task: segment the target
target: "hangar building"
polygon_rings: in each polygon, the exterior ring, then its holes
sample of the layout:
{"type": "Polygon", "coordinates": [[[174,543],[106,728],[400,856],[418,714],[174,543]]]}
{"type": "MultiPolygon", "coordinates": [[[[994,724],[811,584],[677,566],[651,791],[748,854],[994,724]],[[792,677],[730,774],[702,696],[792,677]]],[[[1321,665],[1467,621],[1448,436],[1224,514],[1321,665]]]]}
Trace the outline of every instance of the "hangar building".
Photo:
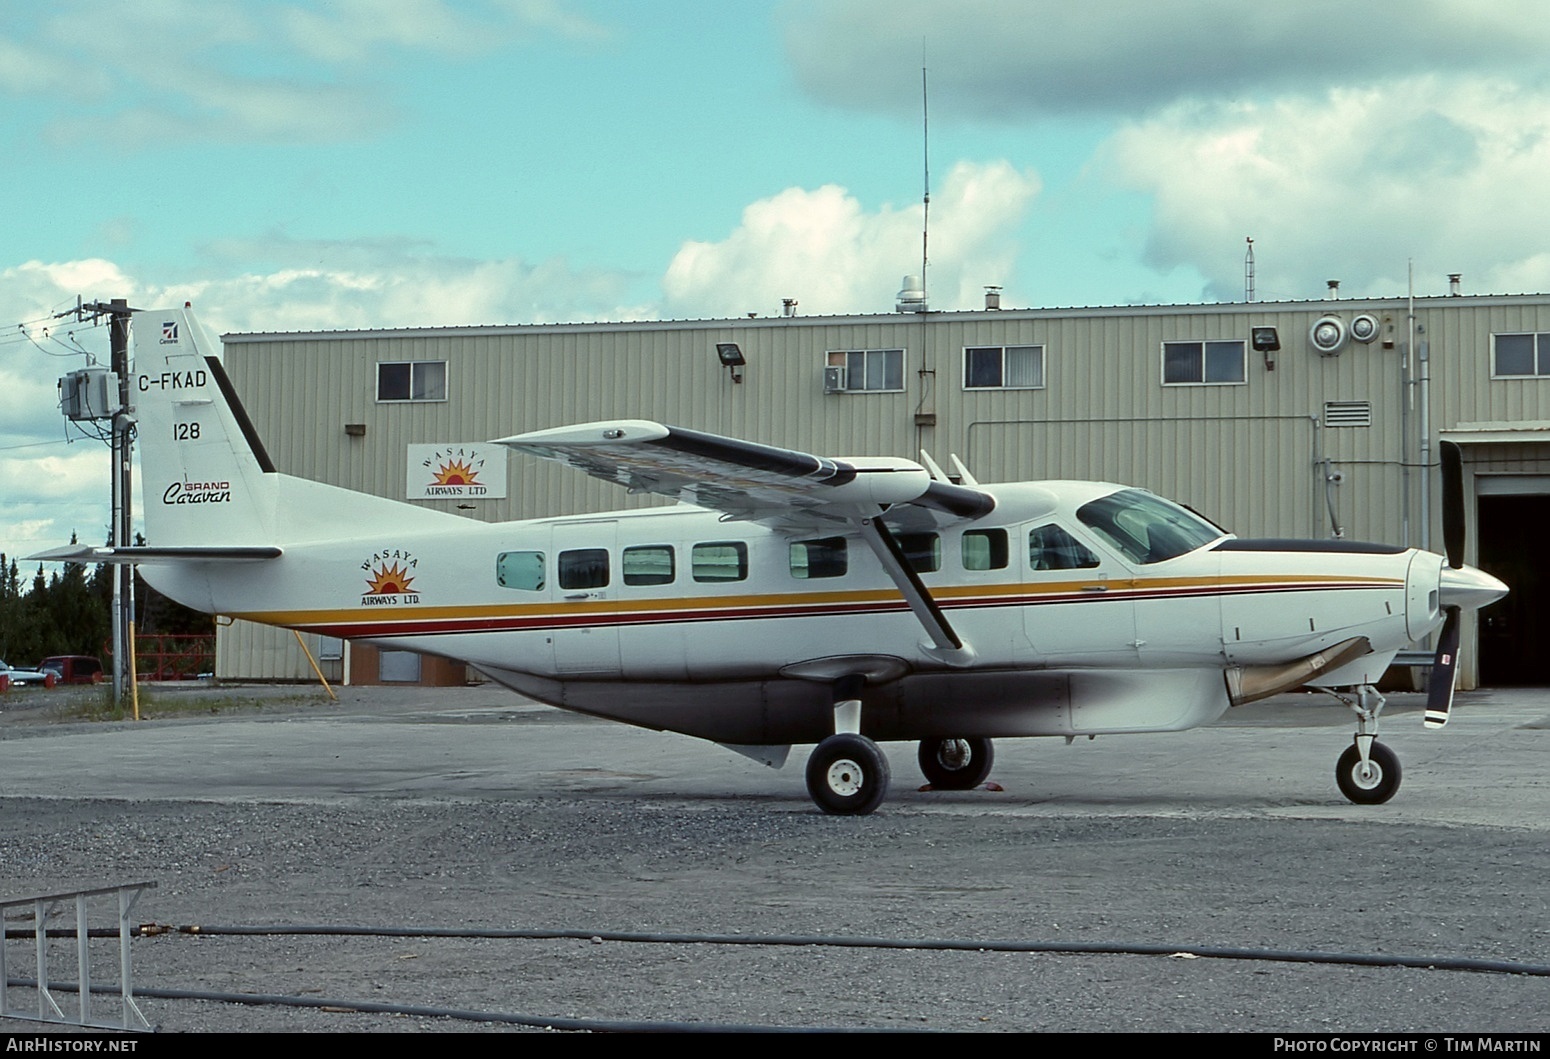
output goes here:
{"type": "MultiPolygon", "coordinates": [[[[240,334],[224,335],[227,369],[276,465],[285,472],[492,521],[601,511],[651,503],[566,468],[485,444],[513,433],[607,418],[649,419],[829,456],[929,454],[945,468],[955,453],[980,482],[1050,478],[1096,479],[1138,485],[1185,503],[1243,537],[1345,537],[1442,550],[1437,445],[1446,438],[1462,445],[1471,562],[1503,578],[1514,592],[1463,629],[1462,685],[1550,682],[1550,671],[1535,660],[1550,573],[1533,556],[1539,527],[1550,524],[1550,295],[1450,296],[1413,298],[1006,310],[912,311],[870,315],[240,334]]],[[[237,622],[219,632],[218,676],[251,679],[311,679],[310,668],[290,634],[237,622]]],[[[337,677],[353,681],[461,682],[463,667],[314,638],[308,643],[337,677]]]]}

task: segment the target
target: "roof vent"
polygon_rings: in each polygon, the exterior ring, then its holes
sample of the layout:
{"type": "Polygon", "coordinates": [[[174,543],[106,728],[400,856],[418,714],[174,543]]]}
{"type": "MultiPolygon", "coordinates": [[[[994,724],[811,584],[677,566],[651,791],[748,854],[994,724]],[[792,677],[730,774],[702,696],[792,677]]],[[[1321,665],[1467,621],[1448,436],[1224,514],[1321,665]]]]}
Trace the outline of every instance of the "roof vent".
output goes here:
{"type": "Polygon", "coordinates": [[[927,294],[923,287],[920,277],[913,275],[905,275],[902,280],[901,289],[896,296],[896,311],[903,312],[928,312],[928,305],[927,294]]]}

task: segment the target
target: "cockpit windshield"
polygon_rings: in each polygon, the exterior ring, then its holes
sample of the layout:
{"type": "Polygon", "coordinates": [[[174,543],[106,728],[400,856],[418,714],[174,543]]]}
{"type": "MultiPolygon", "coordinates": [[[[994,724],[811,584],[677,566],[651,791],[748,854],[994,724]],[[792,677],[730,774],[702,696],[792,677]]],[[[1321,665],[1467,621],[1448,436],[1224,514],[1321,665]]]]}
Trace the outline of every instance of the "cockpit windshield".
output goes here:
{"type": "Polygon", "coordinates": [[[1132,561],[1144,565],[1172,559],[1220,539],[1223,535],[1221,530],[1187,510],[1144,490],[1127,489],[1090,502],[1077,510],[1079,520],[1132,561]]]}

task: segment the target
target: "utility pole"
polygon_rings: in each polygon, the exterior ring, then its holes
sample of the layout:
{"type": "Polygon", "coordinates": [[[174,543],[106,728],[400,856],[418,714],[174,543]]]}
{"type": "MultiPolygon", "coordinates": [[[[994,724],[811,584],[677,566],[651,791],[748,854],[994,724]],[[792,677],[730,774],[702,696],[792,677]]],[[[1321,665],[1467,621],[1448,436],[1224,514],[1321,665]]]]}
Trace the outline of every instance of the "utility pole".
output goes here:
{"type": "MultiPolygon", "coordinates": [[[[126,299],[118,298],[109,302],[110,340],[110,368],[119,382],[119,402],[112,421],[111,435],[113,503],[112,547],[129,547],[133,545],[131,492],[132,488],[132,417],[130,413],[130,396],[132,389],[129,371],[129,347],[131,312],[126,299]]],[[[113,623],[113,695],[115,708],[123,709],[126,699],[126,682],[133,680],[132,655],[134,648],[134,566],[126,563],[114,564],[113,623]]]]}
{"type": "MultiPolygon", "coordinates": [[[[129,347],[131,319],[134,311],[125,299],[119,298],[106,303],[77,304],[76,308],[57,315],[74,314],[78,320],[108,318],[110,342],[110,370],[118,385],[117,401],[111,415],[111,500],[112,510],[109,545],[114,549],[133,546],[131,489],[132,485],[132,435],[134,424],[131,403],[132,386],[130,376],[129,347]]],[[[113,563],[112,626],[113,699],[116,707],[123,708],[127,693],[132,694],[134,629],[134,570],[131,564],[113,563]]],[[[107,418],[100,413],[89,418],[107,418]]]]}

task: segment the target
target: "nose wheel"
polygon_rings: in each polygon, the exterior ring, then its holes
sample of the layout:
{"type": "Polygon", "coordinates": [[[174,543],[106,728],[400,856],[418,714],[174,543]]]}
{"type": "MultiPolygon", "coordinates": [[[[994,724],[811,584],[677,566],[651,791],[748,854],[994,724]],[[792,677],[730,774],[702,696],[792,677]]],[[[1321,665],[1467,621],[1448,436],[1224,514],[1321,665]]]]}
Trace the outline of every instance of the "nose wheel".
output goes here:
{"type": "Polygon", "coordinates": [[[1336,769],[1336,780],[1341,791],[1351,802],[1359,804],[1379,804],[1389,801],[1398,790],[1401,780],[1401,768],[1397,755],[1386,746],[1375,741],[1369,747],[1366,762],[1356,744],[1347,748],[1339,758],[1336,769]]]}

